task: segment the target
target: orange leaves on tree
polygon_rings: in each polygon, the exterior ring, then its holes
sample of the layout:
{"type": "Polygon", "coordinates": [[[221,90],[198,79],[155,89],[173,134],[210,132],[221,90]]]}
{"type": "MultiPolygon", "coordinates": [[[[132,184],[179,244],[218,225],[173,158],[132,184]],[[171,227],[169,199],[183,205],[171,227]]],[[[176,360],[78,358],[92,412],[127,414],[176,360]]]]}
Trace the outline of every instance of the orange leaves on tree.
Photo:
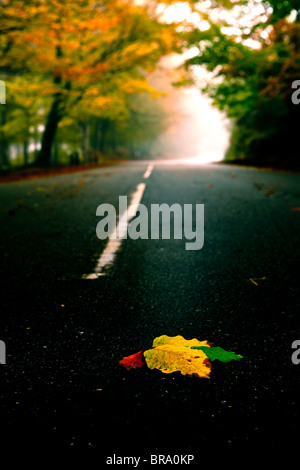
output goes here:
{"type": "Polygon", "coordinates": [[[100,63],[95,65],[89,65],[84,63],[79,65],[69,65],[70,59],[64,57],[64,60],[60,60],[60,65],[55,68],[55,75],[64,78],[62,79],[70,80],[82,83],[87,85],[92,82],[94,82],[98,79],[102,77],[103,74],[109,72],[109,65],[100,63]]]}
{"type": "Polygon", "coordinates": [[[83,30],[92,31],[102,31],[100,32],[108,31],[111,27],[116,26],[119,22],[120,21],[117,17],[111,18],[107,18],[109,17],[102,18],[99,16],[94,18],[90,18],[87,20],[78,20],[78,25],[79,29],[83,30]]]}
{"type": "Polygon", "coordinates": [[[32,44],[35,46],[48,46],[49,42],[48,38],[44,36],[41,32],[38,34],[35,32],[24,32],[22,36],[19,37],[20,42],[22,41],[27,43],[32,44]]]}

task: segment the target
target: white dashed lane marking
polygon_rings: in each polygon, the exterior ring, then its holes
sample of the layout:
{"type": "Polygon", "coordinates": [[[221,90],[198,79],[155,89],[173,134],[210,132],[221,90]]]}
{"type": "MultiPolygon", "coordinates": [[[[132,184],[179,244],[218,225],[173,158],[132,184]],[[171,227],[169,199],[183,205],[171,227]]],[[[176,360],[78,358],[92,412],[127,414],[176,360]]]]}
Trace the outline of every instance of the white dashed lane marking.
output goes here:
{"type": "Polygon", "coordinates": [[[104,276],[112,266],[115,260],[117,253],[120,248],[123,241],[126,237],[128,227],[130,220],[134,217],[136,213],[146,187],[146,183],[140,183],[132,196],[130,204],[126,211],[120,216],[118,224],[109,237],[108,242],[104,250],[100,256],[94,271],[93,273],[83,275],[83,279],[96,279],[100,276],[104,276]]]}

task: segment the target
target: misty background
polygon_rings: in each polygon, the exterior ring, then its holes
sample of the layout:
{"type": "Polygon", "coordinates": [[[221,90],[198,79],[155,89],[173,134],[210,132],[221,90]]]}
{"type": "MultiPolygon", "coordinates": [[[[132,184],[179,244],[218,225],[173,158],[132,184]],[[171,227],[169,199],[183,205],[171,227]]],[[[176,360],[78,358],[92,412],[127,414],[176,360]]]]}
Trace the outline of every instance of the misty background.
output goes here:
{"type": "MultiPolygon", "coordinates": [[[[174,54],[162,59],[156,70],[150,78],[151,85],[168,94],[158,99],[163,108],[168,110],[169,117],[165,130],[152,142],[151,155],[161,158],[196,158],[199,163],[203,163],[222,160],[229,145],[230,133],[230,120],[212,104],[212,100],[201,92],[198,86],[194,85],[183,87],[174,87],[172,84],[178,68],[186,59],[187,54],[180,55],[174,54]]],[[[208,75],[202,66],[193,71],[197,78],[197,72],[200,78],[204,75],[208,75]]]]}

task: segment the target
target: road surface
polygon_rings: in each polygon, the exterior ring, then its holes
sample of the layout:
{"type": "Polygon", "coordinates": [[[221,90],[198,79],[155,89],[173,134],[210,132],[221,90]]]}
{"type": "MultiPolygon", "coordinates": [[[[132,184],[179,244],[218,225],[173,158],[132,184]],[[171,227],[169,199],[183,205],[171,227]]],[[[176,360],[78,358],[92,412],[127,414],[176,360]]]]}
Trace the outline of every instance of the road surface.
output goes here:
{"type": "Polygon", "coordinates": [[[152,162],[142,161],[76,173],[4,184],[0,185],[1,251],[1,306],[0,339],[6,343],[6,365],[1,365],[1,443],[29,449],[95,449],[99,465],[114,456],[140,456],[140,469],[150,464],[150,455],[194,455],[194,464],[200,465],[204,456],[220,451],[243,451],[258,458],[262,449],[268,456],[286,455],[298,448],[300,420],[300,366],[292,362],[292,343],[300,338],[299,301],[299,279],[300,175],[218,164],[202,165],[180,162],[152,162]],[[141,202],[150,210],[152,204],[205,204],[204,248],[194,251],[185,250],[185,240],[122,240],[108,271],[94,279],[84,279],[85,275],[93,273],[108,243],[96,236],[96,207],[105,203],[118,207],[119,195],[131,197],[142,182],[144,186],[141,202]],[[127,370],[118,363],[123,357],[151,347],[154,338],[163,334],[205,340],[243,356],[243,360],[226,363],[213,361],[210,379],[186,377],[178,373],[168,375],[146,368],[127,370]]]}

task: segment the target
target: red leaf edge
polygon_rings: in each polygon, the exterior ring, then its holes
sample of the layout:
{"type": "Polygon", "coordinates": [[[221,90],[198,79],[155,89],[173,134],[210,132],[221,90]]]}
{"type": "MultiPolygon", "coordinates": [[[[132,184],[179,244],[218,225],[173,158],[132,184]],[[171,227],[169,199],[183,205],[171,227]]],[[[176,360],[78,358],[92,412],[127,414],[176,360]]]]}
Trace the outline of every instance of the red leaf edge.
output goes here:
{"type": "Polygon", "coordinates": [[[141,351],[129,356],[123,357],[123,359],[119,361],[119,364],[122,365],[128,370],[132,368],[137,368],[141,367],[145,365],[144,352],[142,349],[141,351]]]}

